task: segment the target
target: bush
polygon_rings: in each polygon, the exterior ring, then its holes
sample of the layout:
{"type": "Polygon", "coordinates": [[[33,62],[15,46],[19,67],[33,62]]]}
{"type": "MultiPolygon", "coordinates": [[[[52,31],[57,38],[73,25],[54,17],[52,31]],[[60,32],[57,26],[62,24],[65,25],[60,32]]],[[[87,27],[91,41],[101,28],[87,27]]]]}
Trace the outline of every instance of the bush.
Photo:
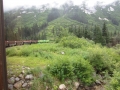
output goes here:
{"type": "Polygon", "coordinates": [[[73,70],[74,74],[77,78],[78,79],[84,84],[87,84],[88,85],[92,83],[93,81],[92,72],[93,74],[93,69],[91,65],[90,65],[88,61],[83,60],[85,59],[81,59],[77,61],[73,61],[72,64],[72,65],[74,69],[73,70]]]}
{"type": "Polygon", "coordinates": [[[107,85],[107,90],[120,90],[120,72],[115,71],[112,78],[111,79],[111,80],[108,86],[107,85]]]}
{"type": "Polygon", "coordinates": [[[114,65],[116,61],[114,59],[112,53],[112,51],[107,49],[108,48],[104,48],[94,47],[96,48],[92,48],[88,49],[89,53],[88,57],[86,59],[91,62],[89,63],[93,66],[97,73],[99,73],[99,74],[105,71],[107,71],[112,74],[112,72],[115,67],[114,65]]]}
{"type": "Polygon", "coordinates": [[[83,46],[91,46],[92,44],[91,40],[89,43],[86,39],[82,38],[78,38],[74,36],[67,36],[69,37],[65,37],[61,39],[60,44],[65,47],[76,48],[81,48],[83,46]]]}
{"type": "Polygon", "coordinates": [[[89,62],[84,60],[85,59],[81,59],[79,60],[75,60],[70,62],[67,60],[65,60],[57,61],[53,63],[49,66],[47,68],[48,71],[54,76],[58,78],[58,79],[64,81],[62,80],[69,79],[73,79],[71,80],[75,79],[80,80],[83,84],[88,85],[92,83],[93,81],[92,75],[93,71],[93,69],[91,65],[90,66],[89,62]]]}
{"type": "Polygon", "coordinates": [[[71,77],[73,74],[73,69],[69,61],[63,60],[59,61],[56,61],[58,62],[53,63],[49,66],[47,68],[50,73],[54,76],[56,76],[59,80],[63,80],[68,78],[72,78],[71,77]]]}

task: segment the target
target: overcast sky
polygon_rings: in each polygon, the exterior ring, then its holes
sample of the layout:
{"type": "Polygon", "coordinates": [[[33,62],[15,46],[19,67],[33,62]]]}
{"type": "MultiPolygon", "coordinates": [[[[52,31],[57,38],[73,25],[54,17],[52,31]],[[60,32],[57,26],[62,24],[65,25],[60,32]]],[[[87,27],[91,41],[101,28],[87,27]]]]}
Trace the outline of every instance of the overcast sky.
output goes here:
{"type": "MultiPolygon", "coordinates": [[[[49,3],[53,5],[57,5],[60,4],[58,5],[60,5],[66,2],[67,1],[71,1],[69,0],[3,0],[4,4],[4,9],[6,9],[4,10],[13,8],[17,6],[21,6],[25,5],[23,6],[28,5],[26,6],[36,5],[36,6],[49,3]],[[56,3],[54,2],[59,3],[57,4],[54,4],[56,3]]],[[[108,4],[113,2],[114,1],[116,0],[72,0],[74,4],[80,5],[83,1],[86,1],[88,6],[90,6],[90,7],[95,5],[97,1],[102,2],[104,2],[104,4],[108,4]]]]}

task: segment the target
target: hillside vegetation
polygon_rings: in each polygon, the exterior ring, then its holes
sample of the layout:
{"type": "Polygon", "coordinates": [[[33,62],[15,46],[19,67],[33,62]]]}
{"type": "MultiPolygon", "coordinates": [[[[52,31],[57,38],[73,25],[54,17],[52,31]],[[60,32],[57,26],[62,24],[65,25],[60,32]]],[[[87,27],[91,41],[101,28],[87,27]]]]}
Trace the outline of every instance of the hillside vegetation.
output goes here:
{"type": "MultiPolygon", "coordinates": [[[[9,48],[8,47],[6,51],[7,57],[7,63],[8,71],[10,71],[14,69],[13,73],[17,75],[22,71],[21,67],[26,66],[24,67],[29,67],[32,69],[29,71],[24,71],[27,73],[31,73],[37,78],[35,79],[34,80],[34,84],[31,90],[35,90],[44,89],[46,88],[46,84],[50,89],[58,90],[54,88],[59,86],[60,83],[65,83],[69,89],[69,90],[73,90],[74,87],[71,85],[76,81],[77,81],[81,83],[85,86],[89,86],[94,84],[93,83],[97,80],[99,80],[105,84],[105,86],[106,90],[119,90],[119,84],[120,84],[119,80],[119,76],[120,54],[120,47],[118,44],[115,48],[110,48],[104,47],[99,44],[96,44],[92,41],[84,39],[86,38],[81,38],[81,39],[74,36],[67,36],[69,37],[65,37],[60,40],[59,39],[59,43],[45,43],[29,45],[18,46],[9,48]],[[40,78],[39,76],[41,72],[44,76],[40,78]],[[100,80],[99,76],[103,77],[100,80]]],[[[12,74],[8,73],[9,78],[12,74]]]]}
{"type": "MultiPolygon", "coordinates": [[[[64,4],[59,8],[51,8],[46,5],[43,5],[38,8],[38,7],[33,6],[29,8],[25,8],[24,6],[17,9],[14,9],[12,10],[4,12],[5,20],[6,40],[30,40],[28,39],[34,40],[45,39],[54,40],[57,38],[64,36],[64,32],[66,36],[66,34],[69,33],[69,29],[72,27],[73,32],[71,33],[76,32],[76,29],[78,29],[80,35],[81,33],[80,37],[84,37],[95,41],[93,35],[94,31],[98,26],[97,30],[99,33],[97,34],[101,34],[101,31],[102,33],[104,23],[106,24],[107,36],[108,38],[109,36],[109,42],[107,41],[105,41],[105,38],[103,34],[101,38],[104,39],[104,40],[99,43],[102,43],[103,45],[103,42],[108,44],[111,43],[114,45],[120,42],[120,35],[119,31],[120,25],[120,17],[119,13],[120,7],[120,1],[118,0],[116,0],[116,1],[108,5],[104,6],[100,3],[96,4],[94,9],[96,9],[94,11],[89,9],[86,4],[87,3],[84,3],[80,6],[75,5],[71,2],[67,2],[64,4]],[[84,35],[87,34],[87,37],[84,35]]],[[[79,37],[76,33],[74,33],[75,35],[79,37]]]]}

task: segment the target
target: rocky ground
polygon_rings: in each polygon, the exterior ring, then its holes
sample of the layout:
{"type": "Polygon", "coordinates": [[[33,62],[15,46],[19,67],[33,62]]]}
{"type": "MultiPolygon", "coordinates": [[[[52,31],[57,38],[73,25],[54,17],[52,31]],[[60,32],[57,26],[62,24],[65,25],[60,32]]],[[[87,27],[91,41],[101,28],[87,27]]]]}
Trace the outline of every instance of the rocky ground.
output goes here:
{"type": "MultiPolygon", "coordinates": [[[[24,70],[26,69],[30,70],[30,68],[28,67],[22,67],[23,69],[21,73],[17,76],[13,75],[9,78],[8,79],[8,89],[11,90],[22,90],[22,89],[26,90],[30,90],[31,86],[33,85],[33,81],[35,77],[31,74],[25,74],[24,70]]],[[[65,85],[65,83],[59,85],[57,90],[105,90],[104,85],[105,85],[105,81],[104,81],[102,76],[101,75],[97,75],[98,77],[98,78],[93,85],[88,87],[89,86],[85,86],[80,83],[76,81],[77,82],[72,82],[72,89],[70,89],[69,85],[65,85]]],[[[47,86],[46,86],[46,90],[52,90],[47,86]]],[[[93,75],[96,76],[96,74],[93,75]]],[[[9,70],[8,72],[10,72],[9,70]]]]}

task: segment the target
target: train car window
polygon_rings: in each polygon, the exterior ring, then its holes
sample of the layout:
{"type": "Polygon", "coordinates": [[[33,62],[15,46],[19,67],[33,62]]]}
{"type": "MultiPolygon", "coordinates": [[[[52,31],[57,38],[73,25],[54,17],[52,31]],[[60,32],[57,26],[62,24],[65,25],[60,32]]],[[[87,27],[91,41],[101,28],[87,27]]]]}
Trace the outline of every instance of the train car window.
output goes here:
{"type": "Polygon", "coordinates": [[[113,90],[120,89],[120,74],[120,68],[118,67],[120,64],[120,29],[120,0],[0,0],[0,90],[62,90],[96,90],[97,88],[101,90],[105,90],[105,86],[106,87],[113,90]],[[108,85],[112,86],[109,88],[108,85]]]}

